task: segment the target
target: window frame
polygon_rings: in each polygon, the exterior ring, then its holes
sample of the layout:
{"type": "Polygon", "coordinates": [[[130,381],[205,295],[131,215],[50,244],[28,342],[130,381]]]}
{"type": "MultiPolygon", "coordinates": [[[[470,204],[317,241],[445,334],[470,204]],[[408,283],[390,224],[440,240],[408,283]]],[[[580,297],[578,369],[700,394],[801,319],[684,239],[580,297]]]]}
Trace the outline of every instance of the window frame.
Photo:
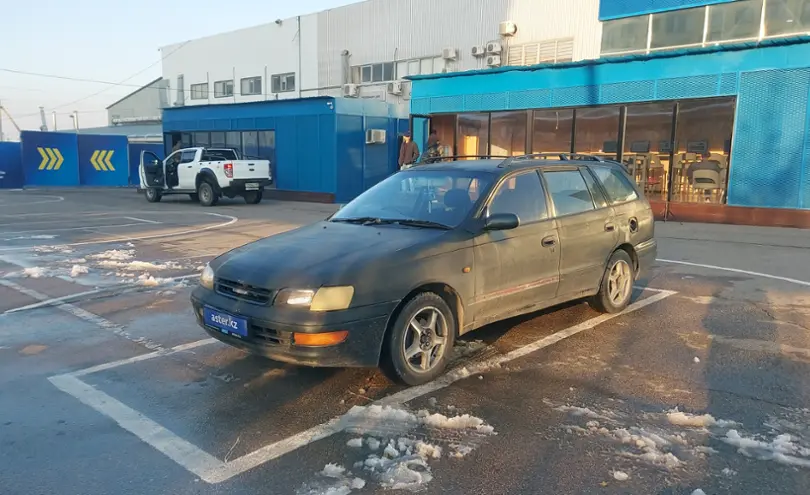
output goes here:
{"type": "Polygon", "coordinates": [[[296,92],[296,72],[288,72],[286,73],[273,74],[271,77],[271,93],[277,94],[282,93],[296,92]],[[292,88],[290,88],[289,79],[292,78],[292,88]]]}
{"type": "Polygon", "coordinates": [[[190,96],[191,100],[207,100],[209,97],[209,83],[198,83],[190,85],[190,96]]]}
{"type": "Polygon", "coordinates": [[[222,80],[214,82],[214,98],[225,98],[234,96],[234,83],[233,78],[229,80],[222,80]],[[230,82],[230,93],[222,92],[217,92],[217,85],[222,85],[223,90],[230,82]]]}
{"type": "Polygon", "coordinates": [[[541,174],[548,199],[552,206],[553,216],[549,217],[552,219],[560,219],[567,218],[594,212],[601,210],[603,208],[598,208],[591,192],[584,177],[582,175],[581,166],[573,166],[562,166],[546,167],[541,169],[541,174]],[[591,200],[592,209],[590,210],[560,215],[554,202],[552,193],[549,187],[546,178],[546,173],[555,173],[558,172],[575,172],[579,173],[591,200]]]}
{"type": "Polygon", "coordinates": [[[240,96],[258,96],[262,95],[263,86],[262,76],[250,76],[252,77],[240,78],[240,96]],[[249,82],[250,86],[250,82],[257,81],[258,79],[258,92],[244,92],[245,82],[249,82]]]}

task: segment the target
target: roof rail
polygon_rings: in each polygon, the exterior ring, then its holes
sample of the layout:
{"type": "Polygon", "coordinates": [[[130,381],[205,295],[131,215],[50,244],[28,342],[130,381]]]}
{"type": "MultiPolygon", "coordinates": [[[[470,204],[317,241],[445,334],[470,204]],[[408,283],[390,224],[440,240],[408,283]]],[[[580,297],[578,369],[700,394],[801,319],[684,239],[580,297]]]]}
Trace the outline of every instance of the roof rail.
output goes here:
{"type": "Polygon", "coordinates": [[[547,160],[552,159],[562,161],[568,161],[577,160],[603,162],[610,161],[598,156],[581,153],[533,153],[535,154],[530,154],[514,156],[509,158],[502,163],[499,167],[507,167],[514,163],[528,160],[543,159],[547,160]]]}
{"type": "Polygon", "coordinates": [[[446,156],[426,157],[421,160],[417,163],[429,164],[434,163],[438,163],[446,161],[455,161],[467,159],[506,159],[510,157],[506,155],[453,155],[451,156],[446,156]]]}

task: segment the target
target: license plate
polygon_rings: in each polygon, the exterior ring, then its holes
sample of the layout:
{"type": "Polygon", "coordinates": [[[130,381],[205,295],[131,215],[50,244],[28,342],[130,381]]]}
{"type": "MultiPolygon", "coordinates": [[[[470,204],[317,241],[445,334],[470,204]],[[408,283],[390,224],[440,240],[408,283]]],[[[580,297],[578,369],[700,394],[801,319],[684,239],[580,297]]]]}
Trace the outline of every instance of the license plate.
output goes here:
{"type": "Polygon", "coordinates": [[[238,336],[247,337],[248,335],[247,320],[214,310],[206,307],[204,310],[204,321],[206,325],[216,328],[224,333],[238,336]]]}
{"type": "Polygon", "coordinates": [[[248,183],[245,185],[245,189],[248,190],[258,190],[259,188],[259,184],[257,183],[248,183]]]}

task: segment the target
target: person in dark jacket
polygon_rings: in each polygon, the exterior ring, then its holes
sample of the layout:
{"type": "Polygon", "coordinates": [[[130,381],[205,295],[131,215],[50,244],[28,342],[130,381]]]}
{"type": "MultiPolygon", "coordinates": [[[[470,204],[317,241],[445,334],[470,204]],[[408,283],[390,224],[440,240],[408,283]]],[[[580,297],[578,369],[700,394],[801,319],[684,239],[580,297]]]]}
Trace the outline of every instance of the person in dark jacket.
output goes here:
{"type": "Polygon", "coordinates": [[[418,145],[411,139],[411,133],[408,132],[404,134],[400,150],[398,164],[400,169],[411,167],[418,159],[420,155],[420,151],[418,145]]]}
{"type": "Polygon", "coordinates": [[[426,163],[433,163],[439,160],[441,156],[441,152],[440,143],[437,130],[432,128],[427,141],[425,153],[422,160],[426,163]]]}

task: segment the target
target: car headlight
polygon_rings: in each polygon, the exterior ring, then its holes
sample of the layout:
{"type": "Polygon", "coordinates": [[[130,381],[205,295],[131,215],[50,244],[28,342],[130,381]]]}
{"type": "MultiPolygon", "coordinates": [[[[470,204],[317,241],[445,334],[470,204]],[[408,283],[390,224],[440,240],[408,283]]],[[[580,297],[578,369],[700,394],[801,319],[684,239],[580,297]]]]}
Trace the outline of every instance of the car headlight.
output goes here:
{"type": "Polygon", "coordinates": [[[350,286],[344,286],[340,287],[322,287],[316,290],[304,289],[284,289],[280,291],[275,300],[274,304],[305,308],[318,312],[342,310],[346,309],[350,306],[354,291],[354,288],[350,286]]]}
{"type": "Polygon", "coordinates": [[[214,272],[212,268],[207,264],[203,270],[200,277],[200,285],[210,290],[214,290],[214,272]]]}

